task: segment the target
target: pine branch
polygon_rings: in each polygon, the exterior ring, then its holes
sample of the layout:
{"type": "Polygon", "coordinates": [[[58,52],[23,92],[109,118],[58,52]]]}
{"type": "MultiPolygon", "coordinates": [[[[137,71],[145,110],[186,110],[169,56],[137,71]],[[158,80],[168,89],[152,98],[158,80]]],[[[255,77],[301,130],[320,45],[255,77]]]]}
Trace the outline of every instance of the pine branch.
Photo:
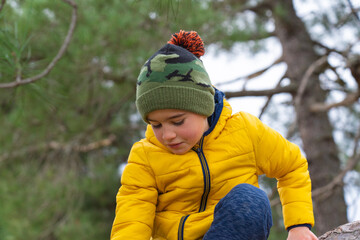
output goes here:
{"type": "Polygon", "coordinates": [[[355,17],[358,21],[360,24],[360,18],[358,14],[359,9],[355,9],[353,5],[351,0],[347,0],[351,10],[351,12],[355,17]]]}
{"type": "Polygon", "coordinates": [[[336,107],[345,106],[349,106],[356,102],[360,97],[360,91],[357,92],[348,94],[342,101],[334,103],[329,104],[321,103],[317,103],[313,105],[310,107],[310,111],[315,112],[324,112],[336,107]]]}
{"type": "Polygon", "coordinates": [[[6,0],[1,0],[0,7],[0,12],[1,12],[6,2],[6,0]]]}
{"type": "Polygon", "coordinates": [[[325,64],[327,64],[327,55],[324,55],[313,63],[314,64],[311,64],[305,73],[303,77],[300,82],[299,88],[298,88],[296,96],[294,101],[295,105],[299,106],[301,104],[302,98],[307,86],[311,76],[314,72],[320,68],[325,64]]]}
{"type": "Polygon", "coordinates": [[[261,14],[265,12],[267,10],[271,9],[271,5],[270,1],[263,1],[257,4],[258,5],[252,6],[244,7],[240,9],[241,12],[248,11],[249,11],[253,12],[257,14],[261,14]]]}
{"type": "Polygon", "coordinates": [[[73,150],[72,151],[84,153],[92,151],[109,146],[114,142],[116,138],[115,135],[110,135],[109,137],[101,140],[84,145],[72,145],[64,144],[54,141],[50,142],[47,147],[52,150],[60,150],[65,151],[69,149],[73,150]]]}
{"type": "Polygon", "coordinates": [[[214,9],[223,9],[233,14],[240,12],[243,12],[250,11],[255,13],[261,15],[267,10],[271,9],[271,0],[266,0],[261,2],[254,5],[244,4],[245,3],[237,0],[231,0],[229,1],[213,1],[212,5],[214,6],[214,9]]]}
{"type": "Polygon", "coordinates": [[[32,83],[44,77],[50,73],[55,66],[57,62],[61,59],[67,49],[69,45],[74,32],[77,20],[77,7],[76,3],[71,0],[61,0],[64,2],[70,5],[73,9],[72,13],[72,17],[67,34],[64,40],[62,45],[59,50],[57,54],[49,64],[40,74],[24,79],[21,78],[21,70],[19,67],[16,72],[17,72],[16,80],[12,82],[6,83],[2,83],[0,84],[0,88],[13,88],[18,86],[27,84],[32,83]]]}
{"type": "MultiPolygon", "coordinates": [[[[342,106],[349,106],[356,102],[360,97],[360,56],[358,55],[354,55],[348,59],[347,67],[349,68],[351,73],[354,78],[354,79],[358,85],[358,89],[356,93],[348,93],[344,100],[338,102],[329,104],[321,103],[316,103],[310,107],[310,111],[315,112],[322,112],[330,110],[332,108],[342,106]]],[[[335,69],[333,71],[336,73],[335,69]]]]}
{"type": "Polygon", "coordinates": [[[89,143],[84,145],[69,143],[66,144],[55,141],[51,141],[48,143],[40,144],[38,145],[16,150],[16,152],[12,153],[7,153],[0,155],[0,163],[10,158],[15,158],[24,155],[28,155],[33,153],[40,152],[48,150],[55,151],[76,152],[85,153],[96,150],[106,147],[110,146],[114,143],[116,139],[116,135],[110,135],[108,138],[102,139],[98,141],[89,143]]]}
{"type": "MultiPolygon", "coordinates": [[[[267,108],[270,104],[271,100],[273,96],[274,95],[270,95],[269,97],[268,95],[268,98],[264,106],[263,106],[259,115],[258,117],[260,120],[262,116],[265,112],[267,108]]],[[[282,80],[283,80],[285,75],[287,74],[285,72],[285,74],[279,81],[276,86],[276,88],[279,88],[281,85],[282,80]]]]}
{"type": "Polygon", "coordinates": [[[286,86],[271,89],[263,90],[247,90],[235,92],[225,92],[225,95],[227,99],[234,97],[254,96],[270,96],[281,93],[293,93],[296,91],[297,87],[297,85],[295,84],[291,84],[286,86]]]}

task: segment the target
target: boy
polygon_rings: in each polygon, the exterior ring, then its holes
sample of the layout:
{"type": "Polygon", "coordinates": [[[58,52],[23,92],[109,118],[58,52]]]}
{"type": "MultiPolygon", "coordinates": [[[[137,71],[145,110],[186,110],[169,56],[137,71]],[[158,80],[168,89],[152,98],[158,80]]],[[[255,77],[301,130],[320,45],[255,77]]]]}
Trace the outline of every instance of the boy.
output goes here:
{"type": "Polygon", "coordinates": [[[172,39],[149,59],[142,68],[138,78],[137,87],[136,106],[143,119],[148,125],[145,138],[134,144],[121,180],[122,185],[117,195],[117,207],[111,235],[111,240],[130,239],[200,239],[211,240],[250,239],[254,240],[267,239],[272,223],[270,204],[266,194],[258,188],[258,176],[262,174],[277,178],[280,197],[282,203],[285,227],[289,230],[288,239],[318,239],[310,230],[314,223],[311,195],[311,185],[306,160],[301,154],[299,148],[265,125],[254,116],[241,112],[233,115],[229,104],[224,97],[223,93],[214,88],[200,59],[204,52],[203,42],[196,32],[181,31],[173,35],[172,39]]]}

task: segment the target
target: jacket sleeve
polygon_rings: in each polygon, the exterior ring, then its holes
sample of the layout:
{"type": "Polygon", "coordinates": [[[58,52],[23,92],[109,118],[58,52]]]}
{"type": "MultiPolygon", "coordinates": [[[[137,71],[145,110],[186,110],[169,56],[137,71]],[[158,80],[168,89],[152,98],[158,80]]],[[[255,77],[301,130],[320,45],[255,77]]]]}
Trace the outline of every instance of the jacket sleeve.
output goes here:
{"type": "Polygon", "coordinates": [[[306,158],[302,155],[298,146],[288,141],[277,132],[264,124],[260,120],[253,116],[244,114],[244,117],[254,148],[258,174],[266,174],[267,177],[274,178],[278,180],[277,186],[283,209],[283,213],[285,228],[295,225],[306,224],[314,225],[314,220],[311,193],[311,182],[308,170],[308,164],[306,158]]]}
{"type": "Polygon", "coordinates": [[[121,178],[121,186],[117,194],[116,199],[117,204],[116,209],[116,214],[111,233],[111,240],[135,239],[150,239],[152,231],[158,194],[153,173],[151,169],[147,163],[146,156],[141,143],[135,143],[130,153],[128,161],[121,178]]]}

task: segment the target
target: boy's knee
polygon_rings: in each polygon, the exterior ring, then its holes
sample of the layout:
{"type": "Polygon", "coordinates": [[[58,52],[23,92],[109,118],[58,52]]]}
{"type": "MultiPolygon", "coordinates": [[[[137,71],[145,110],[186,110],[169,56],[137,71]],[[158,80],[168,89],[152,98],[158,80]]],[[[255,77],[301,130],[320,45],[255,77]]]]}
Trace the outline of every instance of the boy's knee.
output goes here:
{"type": "Polygon", "coordinates": [[[243,184],[239,184],[234,187],[229,193],[233,192],[236,193],[240,193],[255,192],[260,194],[260,192],[264,192],[260,189],[259,188],[247,183],[241,183],[243,184]]]}
{"type": "Polygon", "coordinates": [[[229,192],[236,195],[241,199],[245,201],[250,201],[256,203],[258,203],[263,202],[265,205],[270,204],[269,201],[269,200],[265,192],[259,188],[252,185],[250,184],[244,183],[236,186],[229,192]]]}
{"type": "Polygon", "coordinates": [[[255,215],[260,216],[264,216],[268,215],[271,220],[271,209],[269,199],[264,191],[252,185],[243,183],[245,184],[240,184],[234,187],[218,204],[215,209],[215,213],[221,209],[221,211],[233,212],[231,213],[237,215],[241,212],[241,215],[253,216],[255,215]]]}
{"type": "MultiPolygon", "coordinates": [[[[213,224],[206,236],[211,236],[218,231],[222,234],[229,233],[228,236],[242,236],[236,239],[267,239],[272,225],[272,219],[270,203],[266,194],[263,190],[249,184],[239,184],[232,189],[226,196],[219,201],[215,208],[213,224]],[[226,230],[223,231],[224,225],[226,230]]],[[[203,238],[206,239],[219,239],[217,238],[203,238]]],[[[235,239],[234,237],[226,239],[235,239]]]]}
{"type": "Polygon", "coordinates": [[[235,186],[223,199],[227,198],[230,200],[240,202],[249,202],[249,204],[253,203],[254,204],[262,203],[266,205],[269,205],[269,200],[265,192],[262,190],[252,185],[245,183],[235,186]]]}

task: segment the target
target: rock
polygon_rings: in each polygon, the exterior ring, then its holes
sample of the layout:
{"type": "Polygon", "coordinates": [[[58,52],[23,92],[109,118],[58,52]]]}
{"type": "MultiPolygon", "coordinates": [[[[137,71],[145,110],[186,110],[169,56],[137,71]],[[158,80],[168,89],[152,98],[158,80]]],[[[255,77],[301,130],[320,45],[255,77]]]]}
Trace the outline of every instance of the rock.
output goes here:
{"type": "Polygon", "coordinates": [[[320,240],[356,240],[360,239],[360,221],[356,221],[354,222],[345,224],[338,227],[332,230],[327,232],[318,238],[320,240]]]}

